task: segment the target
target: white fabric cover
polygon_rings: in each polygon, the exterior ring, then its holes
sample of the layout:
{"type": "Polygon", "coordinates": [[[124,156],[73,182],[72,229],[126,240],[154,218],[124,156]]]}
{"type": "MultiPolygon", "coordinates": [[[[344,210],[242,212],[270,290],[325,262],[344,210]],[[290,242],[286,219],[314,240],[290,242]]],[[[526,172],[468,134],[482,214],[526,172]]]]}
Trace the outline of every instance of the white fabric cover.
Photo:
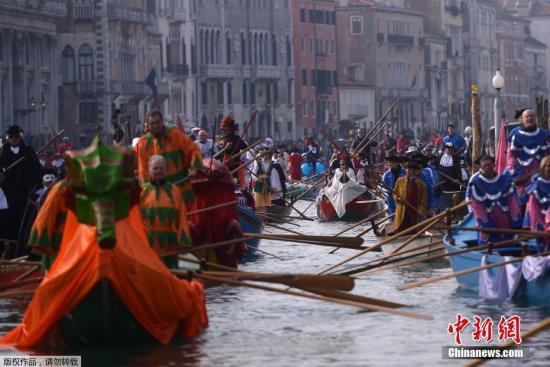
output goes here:
{"type": "Polygon", "coordinates": [[[318,199],[319,201],[324,194],[329,200],[333,206],[339,218],[345,215],[346,211],[346,204],[350,202],[362,194],[366,191],[366,187],[356,183],[354,169],[349,168],[346,173],[346,174],[350,180],[344,184],[340,182],[340,178],[345,174],[339,168],[335,170],[335,174],[330,185],[321,190],[318,199]]]}
{"type": "MultiPolygon", "coordinates": [[[[494,276],[490,273],[490,269],[486,269],[479,272],[479,296],[488,299],[510,299],[514,297],[522,279],[522,268],[521,263],[514,263],[495,268],[497,272],[494,276]]],[[[481,266],[487,265],[487,255],[483,255],[481,262],[481,266]]],[[[513,257],[504,257],[504,262],[513,259],[513,257]]]]}

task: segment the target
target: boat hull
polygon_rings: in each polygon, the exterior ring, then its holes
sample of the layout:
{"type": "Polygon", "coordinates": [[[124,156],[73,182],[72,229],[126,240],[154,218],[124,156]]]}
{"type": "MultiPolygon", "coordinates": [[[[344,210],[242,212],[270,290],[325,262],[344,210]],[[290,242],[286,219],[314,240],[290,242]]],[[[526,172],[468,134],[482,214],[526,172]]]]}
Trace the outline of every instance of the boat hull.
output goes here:
{"type": "MultiPolygon", "coordinates": [[[[263,221],[255,214],[253,209],[249,207],[246,209],[240,206],[237,206],[237,210],[239,215],[239,222],[242,228],[244,233],[262,233],[264,225],[263,221]]],[[[257,249],[260,243],[260,239],[256,238],[246,240],[246,251],[243,257],[240,262],[242,263],[250,260],[254,258],[257,253],[257,249]]]]}
{"type": "Polygon", "coordinates": [[[364,195],[362,195],[346,204],[346,212],[343,216],[339,218],[334,207],[328,199],[324,197],[317,202],[317,214],[320,221],[358,221],[366,218],[377,210],[381,209],[380,203],[366,203],[368,204],[358,203],[358,201],[368,200],[372,197],[364,195]]]}
{"type": "MultiPolygon", "coordinates": [[[[393,257],[394,259],[398,259],[415,255],[422,254],[420,258],[436,255],[443,254],[444,250],[439,242],[440,237],[432,235],[422,235],[406,245],[398,251],[410,251],[405,254],[393,257]],[[427,246],[433,243],[433,246],[427,246]],[[413,249],[420,248],[417,250],[413,249]]],[[[388,256],[401,247],[401,246],[413,236],[404,236],[398,238],[395,240],[381,246],[384,256],[388,256]]]]}
{"type": "MultiPolygon", "coordinates": [[[[548,271],[533,281],[526,281],[524,278],[514,299],[525,301],[531,304],[547,304],[550,297],[550,272],[548,271]]],[[[447,235],[444,237],[445,249],[448,253],[464,249],[469,246],[475,246],[479,244],[477,237],[477,232],[453,231],[452,238],[447,235]]],[[[449,257],[453,273],[480,267],[482,258],[487,253],[479,251],[474,251],[449,257]]],[[[499,249],[494,249],[492,254],[487,255],[486,264],[493,264],[505,261],[505,257],[497,251],[506,251],[507,255],[513,255],[521,256],[521,248],[518,246],[499,249]]],[[[458,276],[455,278],[461,286],[475,291],[479,291],[479,272],[475,272],[458,276]]],[[[460,225],[466,227],[474,226],[473,216],[469,215],[460,225]]],[[[496,276],[502,268],[499,267],[487,269],[491,276],[496,276]]],[[[530,241],[529,248],[535,248],[536,244],[530,241]]]]}

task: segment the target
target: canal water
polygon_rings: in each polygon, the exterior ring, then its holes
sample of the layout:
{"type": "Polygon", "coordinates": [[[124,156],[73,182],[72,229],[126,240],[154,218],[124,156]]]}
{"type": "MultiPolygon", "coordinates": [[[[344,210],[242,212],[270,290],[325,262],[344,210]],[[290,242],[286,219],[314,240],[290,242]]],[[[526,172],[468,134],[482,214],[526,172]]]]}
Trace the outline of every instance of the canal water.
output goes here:
{"type": "MultiPolygon", "coordinates": [[[[449,366],[464,365],[466,360],[443,360],[441,347],[454,345],[454,337],[447,332],[449,323],[455,322],[458,312],[473,321],[474,316],[492,317],[494,339],[497,340],[497,325],[501,315],[510,316],[515,314],[521,316],[522,330],[526,330],[535,323],[550,315],[550,307],[535,307],[507,301],[481,301],[475,293],[460,288],[454,279],[404,291],[396,291],[396,286],[412,281],[450,272],[449,266],[443,261],[376,273],[357,280],[354,293],[393,301],[410,305],[407,310],[433,316],[433,320],[423,321],[376,312],[367,312],[351,307],[251,289],[220,286],[207,289],[207,303],[210,325],[205,332],[193,340],[185,343],[179,342],[164,346],[145,347],[139,346],[122,348],[108,347],[73,350],[34,351],[29,353],[50,354],[82,355],[83,366],[349,366],[449,366]]],[[[247,271],[315,273],[353,254],[354,250],[342,250],[329,255],[330,248],[317,246],[267,241],[262,241],[260,248],[285,259],[281,260],[262,254],[254,260],[243,265],[242,269],[247,271]]],[[[550,331],[531,338],[523,345],[529,349],[530,358],[524,360],[490,361],[487,366],[548,366],[550,357],[550,331]]],[[[19,322],[24,311],[22,301],[0,300],[0,332],[5,333],[19,322]]],[[[294,220],[295,225],[285,224],[287,228],[314,235],[331,235],[350,225],[345,223],[323,223],[294,220]]],[[[479,345],[472,340],[472,329],[469,325],[462,334],[463,345],[479,345]]],[[[353,262],[357,264],[381,256],[381,253],[369,253],[353,262]]],[[[367,243],[375,243],[375,238],[369,234],[364,238],[367,243]]],[[[365,228],[361,227],[351,231],[346,235],[354,235],[365,228]]],[[[302,210],[310,203],[301,201],[297,207],[302,210]]],[[[310,216],[315,217],[314,205],[306,212],[310,216]]],[[[277,233],[281,231],[268,228],[270,232],[277,233]]]]}

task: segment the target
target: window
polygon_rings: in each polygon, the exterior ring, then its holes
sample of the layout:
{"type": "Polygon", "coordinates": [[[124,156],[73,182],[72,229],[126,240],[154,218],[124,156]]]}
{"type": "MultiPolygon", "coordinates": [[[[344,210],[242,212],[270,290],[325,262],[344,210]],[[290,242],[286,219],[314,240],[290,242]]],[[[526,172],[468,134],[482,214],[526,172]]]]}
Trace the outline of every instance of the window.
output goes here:
{"type": "Polygon", "coordinates": [[[96,123],[97,121],[97,115],[96,102],[81,102],[79,105],[79,123],[96,123]]]}
{"type": "MultiPolygon", "coordinates": [[[[287,66],[292,66],[292,46],[289,35],[286,38],[286,52],[287,66]]],[[[303,42],[303,37],[302,40],[303,42]]]]}
{"type": "Polygon", "coordinates": [[[224,90],[223,91],[224,83],[223,81],[217,81],[217,102],[219,105],[223,105],[224,103],[224,98],[223,94],[224,90]]]}
{"type": "Polygon", "coordinates": [[[291,105],[293,104],[293,100],[292,96],[293,92],[293,79],[289,79],[287,85],[287,93],[288,101],[287,101],[289,105],[291,105]]]}
{"type": "Polygon", "coordinates": [[[363,17],[361,16],[352,16],[350,17],[351,27],[351,34],[354,35],[359,35],[363,34],[363,17]]]}
{"type": "Polygon", "coordinates": [[[75,83],[76,80],[75,75],[75,54],[73,48],[68,45],[63,49],[62,55],[62,76],[64,84],[68,84],[75,83]]]}
{"type": "Polygon", "coordinates": [[[201,85],[201,102],[203,105],[207,105],[208,103],[208,97],[207,82],[202,82],[201,85]]]}
{"type": "Polygon", "coordinates": [[[307,69],[302,69],[302,86],[306,86],[308,85],[307,76],[307,69]]]}
{"type": "Polygon", "coordinates": [[[256,90],[255,85],[256,84],[252,83],[250,85],[250,103],[252,104],[256,104],[256,90]]]}
{"type": "Polygon", "coordinates": [[[307,101],[303,100],[302,101],[302,109],[303,117],[307,117],[307,101]]]}
{"type": "Polygon", "coordinates": [[[228,104],[232,104],[232,84],[231,82],[227,82],[227,102],[228,104]]]}
{"type": "Polygon", "coordinates": [[[246,43],[245,39],[244,34],[241,34],[241,47],[240,45],[241,51],[241,62],[244,66],[245,65],[247,64],[246,55],[246,43]]]}
{"type": "Polygon", "coordinates": [[[93,81],[93,52],[92,47],[86,44],[81,46],[79,50],[79,81],[93,81]]]}
{"type": "Polygon", "coordinates": [[[277,84],[276,80],[273,84],[273,104],[275,104],[275,105],[279,103],[278,82],[277,84]]]}
{"type": "Polygon", "coordinates": [[[301,8],[303,9],[300,9],[300,19],[301,23],[305,23],[306,19],[305,14],[305,9],[301,8]]]}
{"type": "Polygon", "coordinates": [[[226,62],[227,64],[231,64],[232,63],[231,52],[231,38],[229,34],[226,34],[226,62]]]}
{"type": "Polygon", "coordinates": [[[248,105],[248,88],[247,81],[243,81],[242,84],[242,103],[246,105],[247,103],[248,105]]]}

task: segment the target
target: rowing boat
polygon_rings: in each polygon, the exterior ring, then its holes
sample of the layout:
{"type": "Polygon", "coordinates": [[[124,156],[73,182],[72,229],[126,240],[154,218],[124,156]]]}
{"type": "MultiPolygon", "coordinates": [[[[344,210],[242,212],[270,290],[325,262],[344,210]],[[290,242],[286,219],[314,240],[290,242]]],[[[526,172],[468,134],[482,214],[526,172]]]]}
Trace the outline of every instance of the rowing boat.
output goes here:
{"type": "Polygon", "coordinates": [[[382,203],[378,202],[360,203],[362,201],[369,201],[373,198],[371,194],[366,192],[346,204],[346,212],[342,217],[338,217],[336,210],[333,205],[327,197],[323,195],[322,197],[317,199],[317,215],[320,221],[358,221],[366,218],[378,211],[382,210],[382,203]]]}
{"type": "MultiPolygon", "coordinates": [[[[505,246],[493,249],[491,255],[483,251],[473,251],[449,257],[453,272],[458,272],[479,267],[486,263],[487,265],[500,263],[523,255],[524,249],[518,245],[505,246]]],[[[535,279],[526,280],[525,260],[516,264],[521,267],[519,285],[507,298],[521,299],[533,304],[547,304],[550,297],[550,272],[547,266],[541,265],[540,275],[535,279]]],[[[450,237],[448,234],[444,237],[445,249],[448,253],[480,245],[479,244],[477,231],[452,230],[450,237]]],[[[480,296],[486,297],[480,290],[480,283],[486,289],[485,284],[480,282],[480,277],[494,279],[499,276],[502,269],[508,268],[512,265],[489,268],[484,275],[480,271],[456,276],[458,283],[463,287],[480,292],[480,296]]],[[[461,227],[475,227],[473,215],[469,214],[460,224],[461,227]]],[[[532,253],[537,251],[537,244],[531,239],[527,245],[527,252],[532,253]]],[[[530,259],[540,259],[541,263],[549,263],[548,258],[539,257],[530,259]]]]}

